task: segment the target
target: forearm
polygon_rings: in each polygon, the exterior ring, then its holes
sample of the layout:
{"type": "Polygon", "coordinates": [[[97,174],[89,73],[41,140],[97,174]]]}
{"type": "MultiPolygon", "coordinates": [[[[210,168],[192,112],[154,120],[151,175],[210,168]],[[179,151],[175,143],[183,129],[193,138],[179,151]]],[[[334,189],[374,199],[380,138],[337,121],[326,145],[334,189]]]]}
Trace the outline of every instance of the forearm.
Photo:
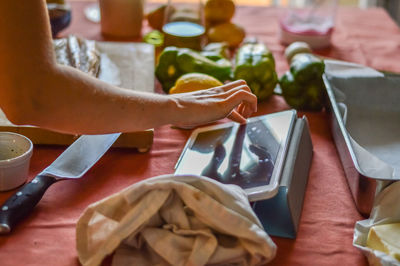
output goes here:
{"type": "Polygon", "coordinates": [[[101,81],[72,68],[54,64],[44,70],[40,68],[33,70],[22,79],[9,79],[15,81],[5,90],[19,93],[11,93],[12,97],[1,98],[2,107],[8,117],[16,124],[29,124],[62,132],[81,134],[95,134],[117,132],[127,132],[147,129],[166,124],[173,124],[181,126],[194,126],[212,122],[223,118],[227,116],[237,122],[243,123],[248,116],[257,109],[257,100],[244,81],[237,81],[218,87],[202,91],[172,95],[161,95],[150,93],[142,93],[116,87],[101,81]],[[238,106],[238,112],[233,109],[238,106]]]}
{"type": "Polygon", "coordinates": [[[39,78],[32,78],[13,88],[24,91],[23,87],[29,86],[29,89],[25,89],[25,95],[14,103],[16,113],[14,121],[19,124],[29,124],[63,132],[88,134],[95,133],[123,132],[141,130],[169,123],[174,123],[172,114],[177,115],[177,107],[173,100],[167,96],[134,92],[130,90],[118,88],[98,80],[69,67],[59,66],[53,66],[53,69],[41,74],[39,78]]]}

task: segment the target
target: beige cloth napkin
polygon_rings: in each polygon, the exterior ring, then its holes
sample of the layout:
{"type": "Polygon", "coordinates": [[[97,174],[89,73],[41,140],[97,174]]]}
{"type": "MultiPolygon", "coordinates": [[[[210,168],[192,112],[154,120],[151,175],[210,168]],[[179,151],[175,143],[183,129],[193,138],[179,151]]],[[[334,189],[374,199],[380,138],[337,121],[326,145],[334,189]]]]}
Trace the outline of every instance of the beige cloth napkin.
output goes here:
{"type": "Polygon", "coordinates": [[[353,245],[362,251],[367,258],[370,266],[400,266],[400,262],[391,256],[379,251],[367,247],[367,240],[369,231],[372,226],[385,224],[396,223],[400,223],[400,180],[391,184],[385,188],[376,196],[373,208],[369,219],[356,222],[353,241],[353,245]]]}
{"type": "Polygon", "coordinates": [[[226,185],[205,177],[195,176],[178,176],[168,175],[148,179],[135,184],[115,194],[89,206],[84,212],[77,223],[77,249],[80,262],[84,265],[99,265],[106,256],[115,252],[112,265],[251,265],[263,265],[272,259],[276,252],[276,246],[263,229],[261,224],[252,210],[245,193],[240,187],[233,185],[226,185]]]}

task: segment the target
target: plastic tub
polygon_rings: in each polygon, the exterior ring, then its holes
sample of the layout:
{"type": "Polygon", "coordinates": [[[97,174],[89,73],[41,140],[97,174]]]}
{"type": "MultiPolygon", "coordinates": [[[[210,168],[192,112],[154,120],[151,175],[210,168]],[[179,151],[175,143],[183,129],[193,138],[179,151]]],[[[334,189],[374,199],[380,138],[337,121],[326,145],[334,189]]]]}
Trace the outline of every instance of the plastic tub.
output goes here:
{"type": "Polygon", "coordinates": [[[23,184],[26,180],[28,175],[30,160],[33,150],[33,145],[31,141],[26,137],[22,135],[16,133],[8,132],[0,132],[0,191],[10,190],[19,186],[23,184]]]}
{"type": "Polygon", "coordinates": [[[282,43],[288,45],[296,41],[302,41],[308,43],[312,49],[321,49],[330,46],[332,33],[334,29],[337,4],[337,0],[311,0],[309,1],[295,1],[290,5],[285,14],[280,20],[280,27],[279,36],[282,43]]]}

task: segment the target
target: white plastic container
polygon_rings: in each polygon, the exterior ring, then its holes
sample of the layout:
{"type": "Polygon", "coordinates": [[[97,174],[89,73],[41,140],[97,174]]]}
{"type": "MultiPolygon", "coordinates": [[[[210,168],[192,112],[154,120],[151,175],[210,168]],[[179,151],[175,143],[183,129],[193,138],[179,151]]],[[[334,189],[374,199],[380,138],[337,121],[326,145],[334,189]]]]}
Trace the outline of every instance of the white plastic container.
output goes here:
{"type": "Polygon", "coordinates": [[[280,20],[280,27],[279,36],[282,43],[288,45],[297,41],[302,41],[307,43],[312,49],[319,49],[329,47],[331,43],[331,36],[334,29],[337,4],[338,0],[291,0],[287,11],[284,16],[280,20]]]}
{"type": "Polygon", "coordinates": [[[30,160],[33,150],[33,145],[31,141],[26,137],[22,135],[16,133],[8,132],[0,132],[0,191],[10,190],[19,186],[23,184],[26,180],[28,175],[30,160]]]}

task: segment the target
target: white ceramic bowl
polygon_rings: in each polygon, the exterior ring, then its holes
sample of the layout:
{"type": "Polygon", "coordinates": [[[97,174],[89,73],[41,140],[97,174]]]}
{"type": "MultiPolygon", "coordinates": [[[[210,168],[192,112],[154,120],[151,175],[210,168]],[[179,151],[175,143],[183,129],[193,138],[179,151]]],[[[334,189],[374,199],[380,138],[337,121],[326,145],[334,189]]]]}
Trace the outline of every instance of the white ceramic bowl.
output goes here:
{"type": "Polygon", "coordinates": [[[30,160],[33,150],[33,145],[31,141],[26,137],[22,135],[16,133],[8,132],[0,132],[0,191],[4,191],[12,189],[18,187],[26,181],[28,175],[30,160]]]}

